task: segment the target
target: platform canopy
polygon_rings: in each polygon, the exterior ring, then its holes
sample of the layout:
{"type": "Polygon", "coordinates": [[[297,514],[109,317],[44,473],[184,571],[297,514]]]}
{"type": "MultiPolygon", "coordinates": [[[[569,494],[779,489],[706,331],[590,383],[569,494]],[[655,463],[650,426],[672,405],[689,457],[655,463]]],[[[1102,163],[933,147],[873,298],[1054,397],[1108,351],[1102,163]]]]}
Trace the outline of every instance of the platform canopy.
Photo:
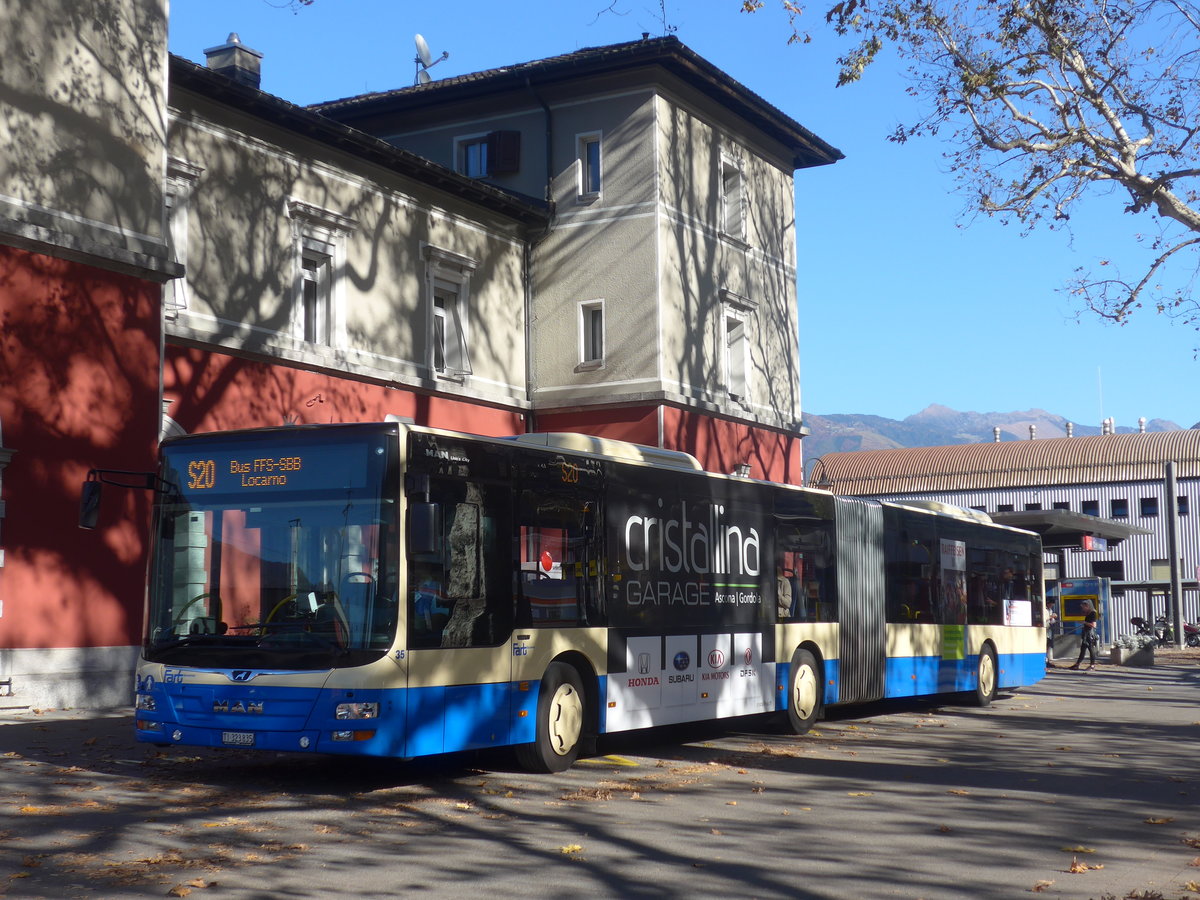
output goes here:
{"type": "Polygon", "coordinates": [[[1129,536],[1153,534],[1151,530],[1112,520],[1066,510],[1028,510],[990,513],[991,518],[997,523],[1036,532],[1041,536],[1044,549],[1049,550],[1061,549],[1094,550],[1113,549],[1129,536]]]}

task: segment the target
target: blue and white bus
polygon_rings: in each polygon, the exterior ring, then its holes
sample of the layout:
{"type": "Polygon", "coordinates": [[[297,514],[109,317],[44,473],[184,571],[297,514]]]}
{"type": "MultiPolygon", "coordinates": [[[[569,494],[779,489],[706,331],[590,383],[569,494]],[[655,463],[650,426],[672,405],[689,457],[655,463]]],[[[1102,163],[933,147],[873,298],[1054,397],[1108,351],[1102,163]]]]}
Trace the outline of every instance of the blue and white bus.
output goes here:
{"type": "Polygon", "coordinates": [[[569,433],[481,437],[395,423],[287,427],[180,437],[163,442],[157,484],[145,638],[136,678],[136,737],[157,744],[408,757],[509,745],[533,771],[562,771],[600,735],[674,723],[773,713],[797,733],[806,732],[829,705],[954,692],[987,706],[999,689],[1034,683],[1046,672],[1039,538],[965,511],[913,508],[706,472],[688,455],[569,433]]]}

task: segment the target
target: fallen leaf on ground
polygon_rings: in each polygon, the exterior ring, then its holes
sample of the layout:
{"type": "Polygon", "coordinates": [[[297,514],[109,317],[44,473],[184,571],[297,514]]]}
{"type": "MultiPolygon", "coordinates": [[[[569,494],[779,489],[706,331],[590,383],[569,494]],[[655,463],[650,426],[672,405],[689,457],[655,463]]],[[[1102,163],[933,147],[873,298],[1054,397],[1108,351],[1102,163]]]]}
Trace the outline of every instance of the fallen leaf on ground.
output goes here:
{"type": "Polygon", "coordinates": [[[1102,864],[1090,864],[1081,862],[1074,856],[1072,862],[1067,871],[1071,873],[1077,874],[1086,872],[1090,870],[1100,869],[1104,868],[1102,864]]]}
{"type": "Polygon", "coordinates": [[[1067,852],[1075,854],[1083,853],[1084,854],[1089,854],[1097,852],[1093,849],[1085,846],[1069,846],[1060,848],[1063,852],[1067,852]]]}
{"type": "Polygon", "coordinates": [[[568,844],[570,845],[565,845],[559,848],[560,853],[565,854],[571,854],[581,852],[583,848],[578,844],[568,844]]]}
{"type": "Polygon", "coordinates": [[[1040,880],[1030,889],[1034,892],[1042,892],[1055,884],[1054,880],[1040,880]]]}
{"type": "Polygon", "coordinates": [[[1155,825],[1160,825],[1169,824],[1175,820],[1171,817],[1151,817],[1144,820],[1144,824],[1155,825]]]}

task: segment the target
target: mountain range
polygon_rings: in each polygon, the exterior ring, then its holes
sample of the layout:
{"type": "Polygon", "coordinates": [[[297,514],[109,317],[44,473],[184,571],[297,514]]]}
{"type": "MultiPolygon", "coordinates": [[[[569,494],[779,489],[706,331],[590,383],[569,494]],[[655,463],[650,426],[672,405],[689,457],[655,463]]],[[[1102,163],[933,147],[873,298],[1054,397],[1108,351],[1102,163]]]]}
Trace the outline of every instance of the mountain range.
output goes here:
{"type": "MultiPolygon", "coordinates": [[[[988,442],[995,441],[998,428],[1000,440],[1026,440],[1031,437],[1030,428],[1041,439],[1066,436],[1069,424],[1074,436],[1099,435],[1102,427],[1073,423],[1061,416],[1039,409],[1002,413],[961,412],[934,403],[916,414],[899,421],[879,416],[858,414],[805,415],[804,422],[811,432],[804,440],[804,457],[809,460],[829,452],[885,449],[988,442]]],[[[1145,422],[1145,431],[1179,430],[1181,426],[1169,420],[1152,419],[1145,422]]],[[[1142,430],[1139,423],[1129,426],[1116,425],[1116,433],[1127,433],[1142,430]]],[[[1200,421],[1191,427],[1200,428],[1200,421]]]]}

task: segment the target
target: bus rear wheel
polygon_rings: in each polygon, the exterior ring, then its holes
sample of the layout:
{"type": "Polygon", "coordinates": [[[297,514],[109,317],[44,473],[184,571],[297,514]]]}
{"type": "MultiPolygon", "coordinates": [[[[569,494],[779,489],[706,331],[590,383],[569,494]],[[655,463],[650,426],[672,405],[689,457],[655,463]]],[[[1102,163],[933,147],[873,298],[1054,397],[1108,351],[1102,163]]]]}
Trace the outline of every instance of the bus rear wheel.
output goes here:
{"type": "Polygon", "coordinates": [[[787,707],[787,727],[793,734],[803,734],[809,731],[817,720],[820,710],[821,680],[820,669],[813,655],[807,650],[797,649],[792,658],[788,684],[787,707]]]}
{"type": "Polygon", "coordinates": [[[573,764],[579,755],[586,717],[587,703],[580,675],[574,667],[560,662],[553,662],[548,667],[541,681],[536,716],[536,737],[534,742],[516,747],[517,758],[522,767],[531,772],[550,773],[565,771],[573,764]]]}
{"type": "Polygon", "coordinates": [[[998,671],[995,653],[990,646],[985,646],[980,653],[977,668],[977,681],[975,695],[975,706],[987,708],[996,696],[998,671]]]}

